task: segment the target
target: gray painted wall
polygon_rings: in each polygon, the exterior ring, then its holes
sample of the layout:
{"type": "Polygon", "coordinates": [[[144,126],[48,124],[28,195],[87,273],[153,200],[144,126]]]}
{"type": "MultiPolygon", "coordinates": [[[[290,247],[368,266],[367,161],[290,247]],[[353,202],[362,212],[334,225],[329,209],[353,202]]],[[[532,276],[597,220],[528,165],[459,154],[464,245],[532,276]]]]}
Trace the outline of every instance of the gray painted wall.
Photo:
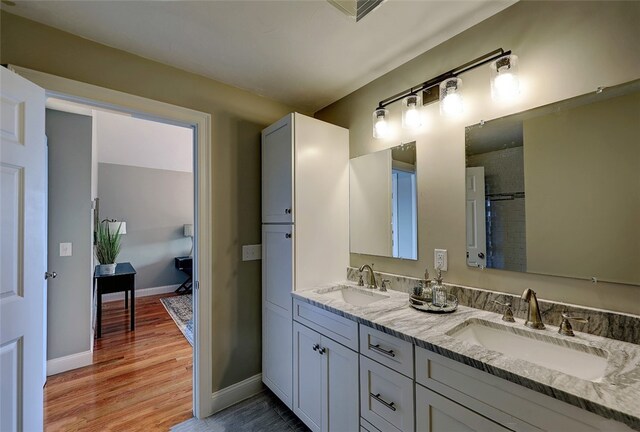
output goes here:
{"type": "Polygon", "coordinates": [[[49,196],[48,209],[48,269],[58,273],[57,279],[51,279],[48,284],[47,359],[53,359],[90,350],[91,345],[90,334],[92,275],[92,237],[91,180],[92,135],[92,117],[51,110],[46,110],[46,134],[48,138],[48,190],[49,196]],[[69,257],[59,257],[59,246],[60,242],[72,242],[73,255],[69,257]]]}
{"type": "Polygon", "coordinates": [[[100,200],[100,219],[106,218],[126,221],[127,234],[123,235],[121,252],[117,262],[131,262],[137,272],[136,289],[156,287],[182,283],[186,278],[185,274],[175,269],[173,257],[189,255],[192,240],[183,236],[183,224],[193,223],[193,177],[191,173],[103,163],[99,163],[98,172],[98,196],[100,200]]]}

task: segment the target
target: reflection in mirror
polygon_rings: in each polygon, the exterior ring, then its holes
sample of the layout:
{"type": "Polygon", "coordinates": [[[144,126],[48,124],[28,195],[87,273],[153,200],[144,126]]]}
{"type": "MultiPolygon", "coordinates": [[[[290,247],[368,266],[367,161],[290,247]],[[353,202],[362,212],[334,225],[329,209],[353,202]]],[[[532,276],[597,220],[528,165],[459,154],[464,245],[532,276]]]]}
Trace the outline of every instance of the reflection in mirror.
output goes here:
{"type": "Polygon", "coordinates": [[[467,264],[473,266],[640,285],[640,140],[640,80],[632,82],[505,117],[466,127],[466,192],[467,264]]]}
{"type": "Polygon", "coordinates": [[[414,142],[351,159],[350,164],[350,251],[354,253],[418,260],[417,244],[417,194],[416,171],[416,146],[414,142]]]}

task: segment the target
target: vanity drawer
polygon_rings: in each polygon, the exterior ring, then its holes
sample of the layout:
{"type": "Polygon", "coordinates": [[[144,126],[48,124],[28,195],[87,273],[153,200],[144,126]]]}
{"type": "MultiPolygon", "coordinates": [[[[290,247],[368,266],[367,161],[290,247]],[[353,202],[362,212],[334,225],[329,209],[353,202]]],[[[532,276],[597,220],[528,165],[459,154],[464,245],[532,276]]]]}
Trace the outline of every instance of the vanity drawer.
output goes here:
{"type": "Polygon", "coordinates": [[[414,385],[412,380],[360,354],[360,393],[361,415],[366,421],[382,432],[407,432],[414,431],[414,385]]]}
{"type": "Polygon", "coordinates": [[[415,347],[416,382],[512,430],[523,431],[558,430],[589,432],[598,431],[630,430],[625,425],[602,417],[566,403],[466,365],[419,347],[415,347]]]}
{"type": "Polygon", "coordinates": [[[360,325],[360,353],[411,378],[414,376],[414,363],[413,344],[383,332],[364,325],[360,325]]]}
{"type": "Polygon", "coordinates": [[[294,320],[299,322],[336,341],[355,351],[358,351],[358,325],[356,322],[294,298],[294,320]]]}

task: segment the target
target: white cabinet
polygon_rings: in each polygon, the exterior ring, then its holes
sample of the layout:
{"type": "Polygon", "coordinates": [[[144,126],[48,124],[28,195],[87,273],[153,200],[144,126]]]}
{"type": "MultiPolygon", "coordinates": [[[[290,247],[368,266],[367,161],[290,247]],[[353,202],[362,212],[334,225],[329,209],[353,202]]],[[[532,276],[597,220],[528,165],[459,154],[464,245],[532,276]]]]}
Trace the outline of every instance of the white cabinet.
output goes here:
{"type": "Polygon", "coordinates": [[[262,340],[263,347],[262,356],[262,378],[264,383],[289,407],[291,407],[292,397],[292,377],[290,352],[292,352],[292,322],[290,312],[283,311],[280,307],[265,303],[263,307],[263,317],[262,340]]]}
{"type": "Polygon", "coordinates": [[[263,225],[263,255],[262,259],[263,269],[262,276],[263,294],[262,305],[262,329],[263,349],[262,353],[263,371],[263,381],[287,406],[291,407],[292,395],[292,370],[291,366],[292,340],[292,301],[291,294],[293,266],[293,225],[263,225]]]}
{"type": "Polygon", "coordinates": [[[420,385],[416,385],[416,395],[415,399],[416,409],[416,432],[472,432],[476,431],[481,432],[507,432],[509,430],[462,406],[420,385]]]}
{"type": "Polygon", "coordinates": [[[293,205],[293,129],[292,116],[288,116],[263,130],[262,135],[262,219],[262,223],[290,223],[294,222],[293,205]]]}
{"type": "Polygon", "coordinates": [[[332,432],[357,431],[359,427],[358,403],[358,357],[357,353],[297,322],[294,325],[294,391],[293,410],[313,432],[332,432]]]}
{"type": "Polygon", "coordinates": [[[292,303],[292,299],[291,295],[293,283],[294,225],[263,225],[262,240],[262,273],[263,301],[268,302],[289,312],[291,317],[292,303]]]}
{"type": "Polygon", "coordinates": [[[344,279],[349,259],[348,212],[348,169],[349,163],[348,130],[293,112],[262,131],[262,218],[263,226],[262,269],[263,381],[288,407],[293,408],[293,324],[291,292],[344,279]]]}

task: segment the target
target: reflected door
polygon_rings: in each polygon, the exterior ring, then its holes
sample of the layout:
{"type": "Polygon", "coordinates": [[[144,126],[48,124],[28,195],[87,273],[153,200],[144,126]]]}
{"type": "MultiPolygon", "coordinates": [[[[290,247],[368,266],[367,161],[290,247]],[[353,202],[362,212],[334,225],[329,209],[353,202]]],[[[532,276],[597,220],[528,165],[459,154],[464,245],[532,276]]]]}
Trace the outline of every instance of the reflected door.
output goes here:
{"type": "Polygon", "coordinates": [[[472,167],[466,169],[466,206],[467,264],[471,266],[486,268],[486,225],[485,202],[485,188],[484,167],[472,167]]]}

